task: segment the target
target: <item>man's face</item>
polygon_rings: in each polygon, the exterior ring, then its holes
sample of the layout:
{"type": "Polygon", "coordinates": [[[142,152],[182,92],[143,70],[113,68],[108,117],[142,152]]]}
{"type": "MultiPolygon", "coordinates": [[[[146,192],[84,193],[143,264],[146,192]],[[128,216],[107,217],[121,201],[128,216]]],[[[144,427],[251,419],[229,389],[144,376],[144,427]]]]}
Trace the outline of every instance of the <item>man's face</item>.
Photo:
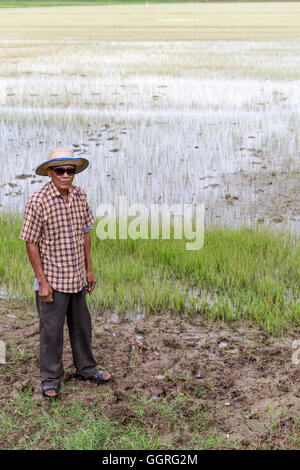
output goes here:
{"type": "Polygon", "coordinates": [[[64,165],[66,166],[61,166],[49,168],[48,171],[48,176],[51,177],[53,183],[57,188],[60,191],[64,190],[68,190],[72,184],[74,178],[75,170],[75,166],[71,165],[64,165]],[[68,171],[72,174],[68,174],[67,172],[68,171]],[[70,172],[73,171],[73,173],[70,172]]]}

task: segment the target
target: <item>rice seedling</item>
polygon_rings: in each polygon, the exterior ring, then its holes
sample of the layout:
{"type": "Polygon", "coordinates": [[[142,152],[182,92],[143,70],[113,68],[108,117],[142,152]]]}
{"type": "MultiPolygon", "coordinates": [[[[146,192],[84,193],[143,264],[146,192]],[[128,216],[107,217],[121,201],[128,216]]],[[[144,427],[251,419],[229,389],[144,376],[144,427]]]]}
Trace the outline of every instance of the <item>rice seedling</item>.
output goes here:
{"type": "Polygon", "coordinates": [[[79,155],[88,156],[91,161],[90,172],[78,176],[75,183],[87,188],[94,212],[99,204],[109,202],[116,205],[120,195],[126,196],[130,203],[142,203],[148,206],[153,202],[176,203],[205,203],[207,224],[234,226],[246,221],[251,227],[257,221],[299,229],[299,216],[288,196],[295,193],[299,184],[299,142],[298,138],[299,62],[296,43],[287,41],[192,41],[162,42],[91,42],[87,44],[71,36],[66,40],[52,39],[2,40],[3,57],[0,63],[1,77],[0,95],[1,109],[0,133],[2,159],[9,159],[10,164],[0,179],[2,208],[21,212],[29,195],[47,181],[34,175],[34,169],[54,145],[68,145],[79,155]],[[23,179],[17,179],[20,174],[29,175],[23,179]]]}
{"type": "MultiPolygon", "coordinates": [[[[149,208],[151,204],[205,204],[205,228],[203,249],[186,251],[186,239],[101,239],[97,237],[98,218],[92,233],[92,263],[97,285],[88,301],[92,313],[109,310],[113,321],[143,318],[149,315],[198,316],[209,321],[236,322],[247,320],[260,326],[267,334],[282,335],[299,331],[300,306],[299,193],[299,93],[300,62],[298,50],[300,6],[294,2],[277,3],[221,4],[127,5],[111,6],[37,7],[38,1],[23,2],[36,8],[1,8],[0,23],[0,234],[0,297],[34,305],[33,272],[28,260],[24,243],[18,239],[27,198],[49,180],[34,175],[36,166],[46,159],[50,148],[63,145],[90,159],[90,169],[73,181],[86,190],[95,215],[100,204],[109,203],[117,207],[120,196],[126,196],[129,204],[139,203],[149,208]]],[[[149,449],[191,447],[210,449],[243,446],[219,429],[208,408],[192,397],[192,372],[187,371],[174,399],[143,396],[136,384],[138,397],[132,401],[127,422],[115,422],[107,411],[113,407],[108,394],[86,391],[87,401],[69,381],[62,385],[62,402],[43,403],[33,394],[36,383],[12,385],[10,398],[4,402],[0,422],[0,436],[5,447],[32,449],[149,449]],[[192,403],[192,414],[186,414],[190,399],[192,403]],[[166,428],[156,417],[156,412],[166,423],[166,428]]],[[[24,360],[38,358],[37,345],[30,353],[11,340],[7,345],[8,361],[3,373],[16,377],[24,360]]],[[[210,393],[220,390],[216,375],[193,389],[196,397],[207,401],[210,393]]],[[[299,422],[290,421],[285,445],[295,448],[299,445],[299,422]]],[[[270,422],[267,437],[266,447],[279,433],[281,423],[270,422]]],[[[251,348],[245,362],[257,360],[260,368],[266,363],[264,353],[257,357],[251,348]]],[[[135,371],[142,354],[135,349],[127,368],[135,371]]],[[[167,366],[162,371],[166,383],[173,381],[167,366]]],[[[278,385],[287,387],[288,374],[278,385]]]]}
{"type": "MultiPolygon", "coordinates": [[[[293,237],[282,232],[256,231],[245,227],[238,230],[230,230],[223,228],[207,230],[203,249],[196,251],[188,251],[184,249],[185,240],[99,240],[92,230],[92,253],[93,267],[97,282],[93,295],[88,300],[90,306],[97,310],[109,309],[119,317],[153,314],[168,311],[177,314],[184,313],[191,315],[201,312],[207,320],[237,321],[244,319],[249,319],[262,326],[268,333],[281,334],[299,325],[299,271],[300,255],[299,246],[293,237]]],[[[9,294],[14,294],[17,298],[34,303],[33,280],[33,273],[26,254],[25,244],[17,238],[22,222],[20,217],[7,215],[1,219],[1,243],[2,247],[0,263],[1,284],[9,294]]]]}
{"type": "MultiPolygon", "coordinates": [[[[107,31],[112,32],[111,21],[118,22],[124,13],[124,7],[107,7],[103,18],[96,15],[91,20],[91,9],[61,7],[57,27],[74,19],[72,30],[53,36],[36,30],[29,14],[14,9],[14,24],[9,10],[5,10],[6,36],[0,35],[1,52],[0,63],[0,163],[5,170],[0,174],[1,235],[3,242],[0,264],[2,292],[34,302],[29,279],[32,273],[22,244],[18,240],[22,212],[29,195],[46,183],[47,179],[35,176],[34,169],[47,155],[50,148],[61,145],[70,146],[77,155],[88,156],[91,168],[73,181],[86,190],[94,214],[100,204],[109,203],[117,208],[120,196],[126,196],[128,204],[139,203],[149,208],[151,204],[205,204],[205,246],[197,252],[187,253],[184,240],[99,240],[93,230],[93,257],[98,283],[90,302],[96,308],[109,308],[118,315],[168,310],[193,314],[202,311],[206,317],[233,321],[251,317],[270,331],[281,331],[298,320],[299,311],[297,235],[299,231],[297,200],[299,192],[299,114],[298,110],[300,65],[296,39],[298,31],[295,21],[299,12],[299,5],[286,3],[285,20],[290,29],[279,28],[282,12],[278,4],[232,5],[218,5],[219,10],[227,13],[223,33],[214,29],[200,38],[188,36],[191,17],[195,18],[195,25],[219,26],[220,19],[214,5],[153,5],[150,17],[141,6],[128,8],[128,23],[140,21],[144,31],[155,23],[156,34],[148,41],[147,34],[134,38],[125,32],[117,38],[112,34],[109,41],[94,35],[93,28],[106,21],[107,31]],[[240,14],[240,28],[228,41],[226,30],[240,14]],[[84,36],[79,24],[84,24],[88,18],[91,22],[91,36],[84,36]],[[279,230],[278,237],[269,233],[269,227],[286,229],[286,236],[279,230]],[[257,26],[266,32],[271,21],[273,33],[260,35],[257,26]],[[172,26],[168,37],[164,36],[166,23],[172,26]],[[255,38],[251,36],[251,26],[257,31],[255,38]],[[13,35],[17,24],[20,33],[13,35]],[[245,38],[246,24],[249,37],[245,38]],[[265,15],[272,10],[273,17],[265,15]]],[[[56,12],[55,8],[48,10],[47,22],[50,26],[56,12]]],[[[36,17],[44,21],[45,9],[36,9],[36,17]]],[[[103,12],[100,6],[92,12],[103,12]]]]}

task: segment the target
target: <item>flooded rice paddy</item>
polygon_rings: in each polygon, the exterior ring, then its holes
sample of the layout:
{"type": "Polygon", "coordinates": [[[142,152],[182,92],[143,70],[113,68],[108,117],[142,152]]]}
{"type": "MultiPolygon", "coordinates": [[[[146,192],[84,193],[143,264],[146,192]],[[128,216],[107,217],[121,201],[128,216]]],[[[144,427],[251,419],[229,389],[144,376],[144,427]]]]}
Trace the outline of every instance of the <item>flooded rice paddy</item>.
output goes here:
{"type": "Polygon", "coordinates": [[[47,158],[49,150],[56,146],[70,146],[76,155],[90,158],[89,170],[75,177],[74,183],[86,189],[94,212],[100,203],[113,203],[117,209],[120,196],[126,196],[129,204],[141,203],[150,207],[150,203],[204,203],[206,224],[231,226],[264,224],[300,232],[300,197],[299,84],[300,66],[299,43],[295,41],[239,41],[115,42],[71,40],[13,40],[1,40],[0,83],[0,161],[2,169],[0,179],[0,210],[22,212],[29,195],[44,185],[49,178],[35,175],[34,169],[47,158]]]}
{"type": "MultiPolygon", "coordinates": [[[[300,100],[299,3],[257,3],[130,6],[90,7],[48,8],[1,10],[0,23],[0,212],[23,212],[27,198],[49,180],[35,174],[35,168],[46,159],[51,148],[62,145],[71,147],[76,155],[90,158],[90,167],[73,181],[87,191],[93,211],[102,203],[118,204],[119,196],[126,196],[128,203],[204,203],[206,225],[286,228],[300,235],[300,175],[299,106],[300,100]]],[[[1,383],[3,406],[1,442],[3,448],[71,448],[76,436],[89,436],[89,425],[108,417],[119,426],[139,425],[139,435],[158,436],[160,449],[185,448],[295,449],[299,447],[299,367],[293,360],[293,340],[299,339],[298,313],[299,299],[297,261],[288,249],[279,250],[276,240],[271,244],[256,231],[248,238],[214,235],[198,262],[174,248],[150,251],[136,243],[136,253],[118,257],[118,247],[112,244],[107,251],[96,250],[92,259],[99,279],[91,306],[94,354],[100,365],[114,376],[106,392],[73,381],[71,347],[67,344],[64,359],[66,373],[60,397],[62,423],[40,403],[37,314],[30,303],[18,302],[19,293],[29,292],[29,263],[22,265],[24,257],[17,246],[15,225],[8,225],[12,237],[4,245],[3,258],[15,249],[0,289],[0,313],[7,350],[7,360],[1,383]],[[73,415],[72,399],[84,409],[85,421],[73,415]],[[288,337],[275,338],[280,332],[288,332],[288,337]],[[16,364],[22,368],[22,374],[15,374],[16,364]]],[[[100,442],[92,441],[94,448],[100,448],[100,442]]]]}

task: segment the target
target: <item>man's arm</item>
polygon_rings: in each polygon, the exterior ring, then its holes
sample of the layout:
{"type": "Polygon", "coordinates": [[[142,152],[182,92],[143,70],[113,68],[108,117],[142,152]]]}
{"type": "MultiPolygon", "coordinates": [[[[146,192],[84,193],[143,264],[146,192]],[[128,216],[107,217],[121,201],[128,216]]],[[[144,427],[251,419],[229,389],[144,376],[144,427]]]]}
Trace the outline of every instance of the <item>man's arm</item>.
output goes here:
{"type": "Polygon", "coordinates": [[[27,252],[29,259],[38,281],[39,285],[39,294],[42,300],[42,301],[50,303],[53,302],[53,291],[45,276],[42,266],[39,251],[38,245],[34,243],[26,242],[26,246],[27,252]]]}
{"type": "Polygon", "coordinates": [[[96,280],[93,275],[92,268],[92,264],[90,255],[91,245],[91,240],[90,233],[89,231],[84,233],[84,248],[85,260],[85,264],[87,279],[87,291],[90,295],[92,293],[94,289],[96,284],[96,280]]]}

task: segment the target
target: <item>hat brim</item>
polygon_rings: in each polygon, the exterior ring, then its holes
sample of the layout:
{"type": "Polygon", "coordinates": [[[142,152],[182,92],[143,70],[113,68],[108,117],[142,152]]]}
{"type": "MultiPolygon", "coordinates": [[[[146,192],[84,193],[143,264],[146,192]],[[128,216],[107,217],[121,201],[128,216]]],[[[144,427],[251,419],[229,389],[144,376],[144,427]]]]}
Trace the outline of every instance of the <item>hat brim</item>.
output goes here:
{"type": "Polygon", "coordinates": [[[48,175],[48,170],[50,167],[57,166],[63,166],[67,164],[76,166],[75,174],[77,174],[81,172],[86,169],[89,164],[88,160],[84,158],[69,158],[66,157],[62,158],[52,159],[51,161],[47,160],[47,161],[38,166],[35,172],[37,175],[46,176],[48,175]]]}

